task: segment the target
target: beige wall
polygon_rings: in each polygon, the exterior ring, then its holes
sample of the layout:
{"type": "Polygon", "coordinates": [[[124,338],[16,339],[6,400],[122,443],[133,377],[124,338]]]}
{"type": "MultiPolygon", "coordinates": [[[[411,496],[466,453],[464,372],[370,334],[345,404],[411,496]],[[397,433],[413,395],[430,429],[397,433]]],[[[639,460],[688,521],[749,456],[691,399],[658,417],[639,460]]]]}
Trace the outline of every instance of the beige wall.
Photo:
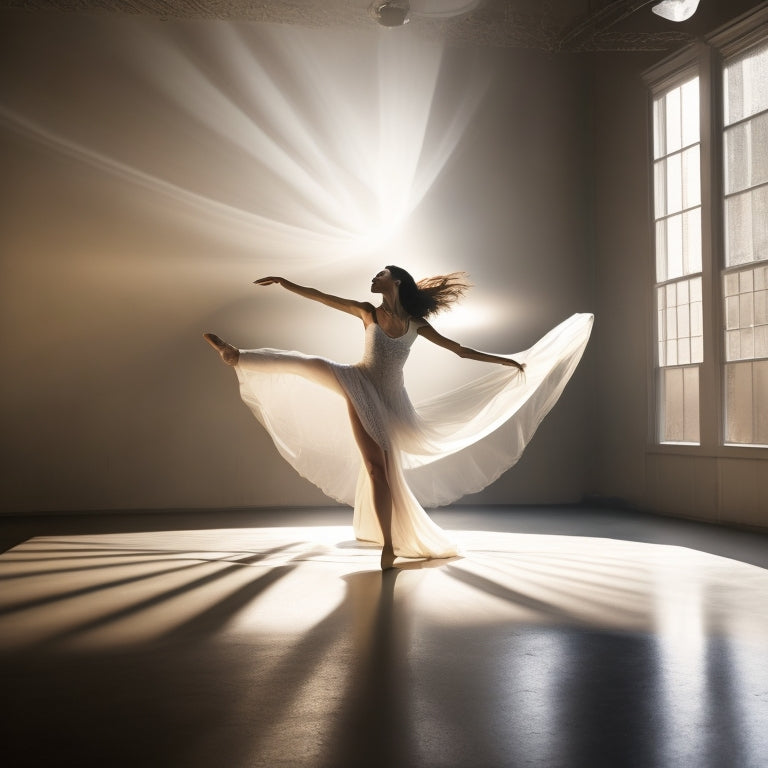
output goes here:
{"type": "MultiPolygon", "coordinates": [[[[218,68],[227,51],[206,43],[214,25],[67,16],[45,17],[5,14],[0,29],[0,85],[7,114],[0,125],[2,217],[2,490],[2,511],[314,505],[329,503],[323,495],[294,474],[238,399],[234,377],[202,341],[201,332],[212,329],[243,346],[286,346],[353,360],[361,342],[355,322],[282,293],[256,294],[249,281],[274,271],[363,299],[382,254],[342,263],[275,256],[238,224],[190,201],[177,188],[233,195],[254,190],[269,198],[257,173],[237,190],[228,186],[242,170],[232,149],[215,141],[216,115],[190,112],[198,95],[181,80],[169,91],[163,45],[193,60],[202,82],[228,83],[218,68]],[[138,170],[175,183],[174,190],[134,172],[138,170]]],[[[592,271],[588,242],[587,92],[584,66],[569,59],[524,52],[454,50],[445,53],[446,78],[438,95],[448,101],[471,67],[492,74],[490,87],[451,161],[418,210],[402,242],[433,248],[430,260],[398,251],[398,259],[418,274],[430,269],[469,269],[477,286],[467,308],[494,306],[493,323],[449,329],[464,342],[504,353],[524,348],[572,312],[592,310],[592,271]]],[[[590,351],[558,407],[545,422],[520,465],[471,502],[506,503],[577,502],[587,485],[593,433],[590,351]]],[[[407,374],[419,394],[472,373],[422,343],[407,374]]],[[[363,57],[371,41],[349,38],[348,44],[363,57]]]]}

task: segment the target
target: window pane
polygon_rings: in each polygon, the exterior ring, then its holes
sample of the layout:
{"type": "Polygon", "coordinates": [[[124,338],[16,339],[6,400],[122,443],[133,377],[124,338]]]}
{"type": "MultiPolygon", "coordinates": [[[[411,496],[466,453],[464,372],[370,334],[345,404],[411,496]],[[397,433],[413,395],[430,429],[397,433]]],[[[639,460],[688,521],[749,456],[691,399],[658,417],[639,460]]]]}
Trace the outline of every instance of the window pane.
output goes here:
{"type": "Polygon", "coordinates": [[[768,445],[768,361],[732,363],[726,365],[726,442],[756,445],[768,445]]]}
{"type": "Polygon", "coordinates": [[[682,130],[682,143],[684,147],[694,143],[698,143],[700,138],[699,125],[699,78],[696,77],[681,86],[682,130]]]}
{"type": "Polygon", "coordinates": [[[699,205],[701,201],[700,170],[700,153],[698,144],[682,152],[682,203],[684,208],[689,208],[699,205]]]}
{"type": "Polygon", "coordinates": [[[681,107],[680,88],[675,88],[668,92],[665,100],[666,136],[666,152],[669,153],[677,151],[681,148],[682,140],[681,111],[681,107]]]}
{"type": "Polygon", "coordinates": [[[726,266],[734,266],[768,258],[768,185],[752,190],[746,191],[726,199],[725,210],[726,250],[726,266]]]}
{"type": "Polygon", "coordinates": [[[703,325],[701,295],[701,278],[697,277],[689,280],[682,280],[657,288],[657,304],[659,316],[659,342],[660,356],[658,362],[660,367],[703,362],[703,342],[702,331],[703,325]]]}
{"type": "Polygon", "coordinates": [[[726,66],[724,76],[724,92],[725,124],[727,125],[768,109],[768,45],[763,45],[752,50],[744,56],[730,61],[726,66]]]}
{"type": "Polygon", "coordinates": [[[700,438],[699,431],[699,368],[695,366],[684,368],[665,368],[660,371],[660,383],[661,423],[660,438],[661,442],[675,442],[698,443],[700,438]]]}
{"type": "Polygon", "coordinates": [[[765,340],[768,333],[768,287],[764,287],[768,281],[768,266],[762,265],[724,274],[723,283],[726,360],[731,361],[768,357],[765,350],[765,340]]]}
{"type": "Polygon", "coordinates": [[[724,135],[725,179],[726,194],[731,194],[768,182],[768,113],[763,113],[746,122],[727,129],[724,135]]]}

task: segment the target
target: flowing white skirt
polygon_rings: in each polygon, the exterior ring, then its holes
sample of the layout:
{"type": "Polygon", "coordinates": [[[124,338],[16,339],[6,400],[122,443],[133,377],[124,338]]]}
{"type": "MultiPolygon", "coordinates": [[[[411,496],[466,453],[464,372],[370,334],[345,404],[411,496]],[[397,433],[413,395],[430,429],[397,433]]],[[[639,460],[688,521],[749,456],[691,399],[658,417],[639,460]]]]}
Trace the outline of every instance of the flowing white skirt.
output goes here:
{"type": "MultiPolygon", "coordinates": [[[[448,557],[457,553],[455,546],[422,509],[448,504],[467,494],[482,490],[517,462],[544,417],[555,404],[579,362],[591,333],[592,314],[575,314],[552,330],[530,349],[509,356],[527,365],[524,377],[512,367],[494,366],[487,375],[415,406],[420,434],[415,438],[412,431],[402,438],[395,430],[387,457],[393,500],[392,537],[396,554],[407,557],[448,557]]],[[[373,507],[370,483],[350,426],[343,382],[352,367],[324,360],[322,365],[336,371],[339,385],[328,381],[322,370],[316,380],[306,374],[306,365],[293,366],[292,362],[318,360],[299,353],[276,350],[242,351],[236,370],[242,398],[273,439],[277,450],[297,471],[333,499],[355,506],[354,527],[357,538],[382,543],[383,538],[373,507]]]]}

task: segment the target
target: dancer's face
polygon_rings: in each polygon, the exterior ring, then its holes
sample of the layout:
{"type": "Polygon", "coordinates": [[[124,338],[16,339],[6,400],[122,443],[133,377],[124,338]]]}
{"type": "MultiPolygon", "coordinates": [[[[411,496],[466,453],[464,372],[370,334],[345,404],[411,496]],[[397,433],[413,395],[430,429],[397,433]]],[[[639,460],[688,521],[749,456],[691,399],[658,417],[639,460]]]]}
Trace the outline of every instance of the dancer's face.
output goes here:
{"type": "Polygon", "coordinates": [[[399,285],[399,281],[393,279],[390,270],[385,268],[372,278],[371,289],[371,293],[385,293],[395,288],[399,285]]]}

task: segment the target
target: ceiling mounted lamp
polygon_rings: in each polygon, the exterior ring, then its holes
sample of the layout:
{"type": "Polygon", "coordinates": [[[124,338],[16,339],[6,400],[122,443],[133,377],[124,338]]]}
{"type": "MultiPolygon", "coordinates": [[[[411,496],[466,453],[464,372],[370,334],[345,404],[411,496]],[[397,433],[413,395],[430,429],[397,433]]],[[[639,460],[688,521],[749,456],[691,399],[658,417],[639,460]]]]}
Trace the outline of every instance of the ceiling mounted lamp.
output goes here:
{"type": "Polygon", "coordinates": [[[409,22],[410,4],[407,0],[386,0],[383,2],[375,1],[370,10],[373,16],[380,25],[387,27],[399,27],[409,22]]]}
{"type": "Polygon", "coordinates": [[[658,15],[668,20],[676,22],[681,22],[690,18],[695,12],[699,4],[699,0],[663,0],[650,9],[658,15]]]}

